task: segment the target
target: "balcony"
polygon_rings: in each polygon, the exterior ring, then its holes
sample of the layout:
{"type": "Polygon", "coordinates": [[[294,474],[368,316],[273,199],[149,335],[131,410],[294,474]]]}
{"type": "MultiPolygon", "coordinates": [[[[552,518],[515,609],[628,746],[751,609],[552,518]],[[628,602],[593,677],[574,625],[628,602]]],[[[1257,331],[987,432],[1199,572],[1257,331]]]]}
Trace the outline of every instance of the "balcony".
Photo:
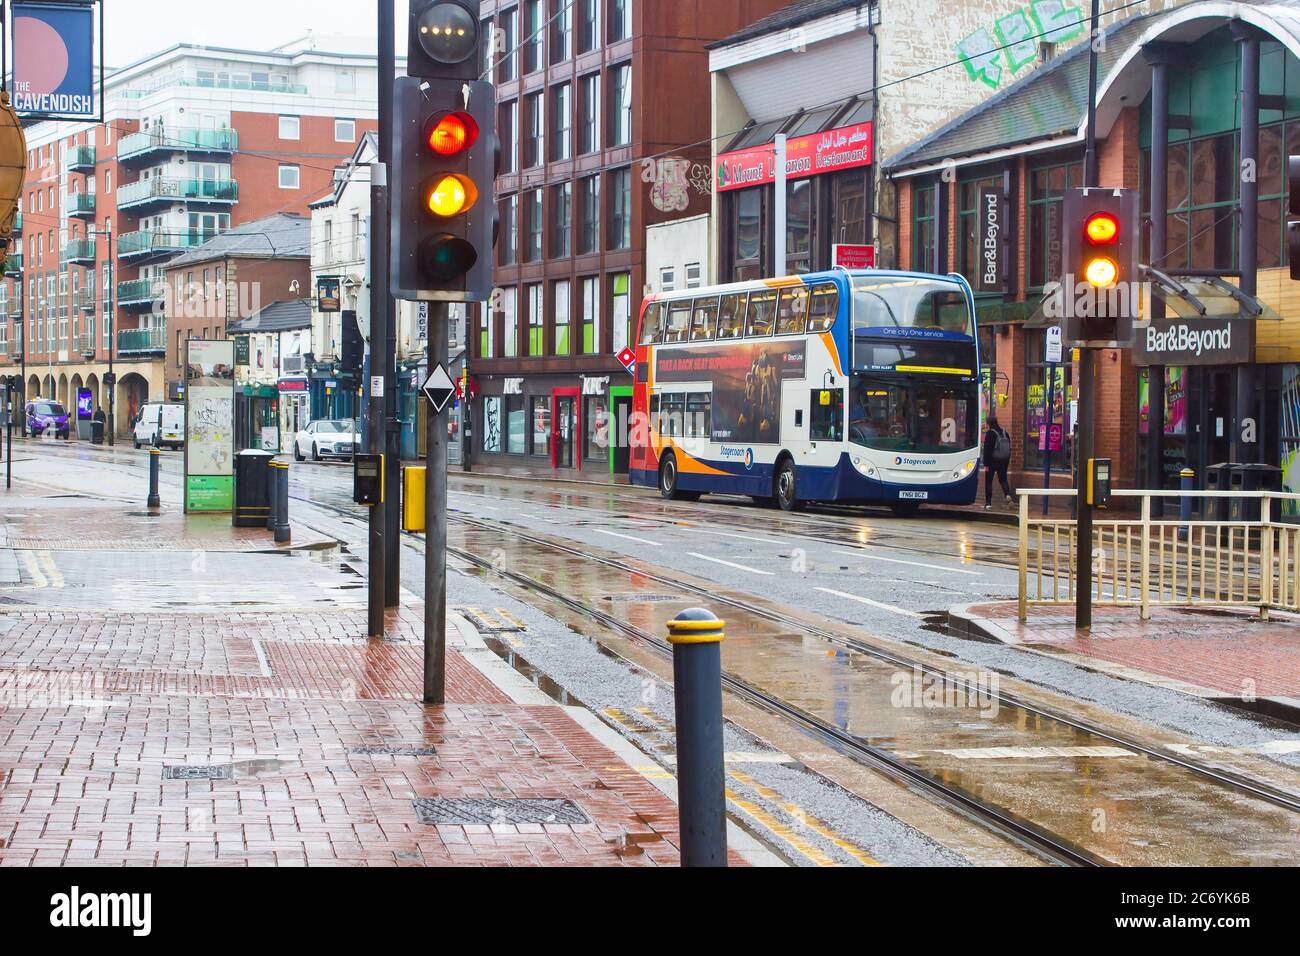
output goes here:
{"type": "Polygon", "coordinates": [[[117,355],[124,357],[164,354],[166,345],[166,330],[163,326],[158,328],[122,330],[117,333],[117,355]]]}
{"type": "Polygon", "coordinates": [[[212,129],[179,128],[175,129],[157,129],[131,134],[119,140],[117,155],[119,162],[135,162],[153,159],[161,154],[186,153],[213,155],[234,153],[238,147],[238,132],[232,129],[212,129]]]}
{"type": "Polygon", "coordinates": [[[23,254],[11,253],[7,255],[4,268],[4,274],[7,276],[20,276],[23,272],[23,254]]]}
{"type": "Polygon", "coordinates": [[[72,308],[80,310],[84,312],[94,312],[96,305],[96,295],[94,286],[86,286],[74,291],[72,297],[72,308]]]}
{"type": "Polygon", "coordinates": [[[94,146],[76,146],[67,153],[65,165],[65,172],[93,172],[96,164],[96,151],[94,146]]]}
{"type": "Polygon", "coordinates": [[[152,230],[141,230],[122,234],[118,239],[117,254],[119,259],[125,261],[145,261],[152,258],[172,255],[201,245],[216,234],[204,232],[175,232],[152,230]]]}
{"type": "Polygon", "coordinates": [[[119,187],[117,195],[117,205],[119,210],[135,209],[140,211],[149,206],[174,204],[177,200],[195,203],[231,204],[238,201],[238,185],[234,180],[182,179],[163,177],[155,177],[119,187]]]}
{"type": "Polygon", "coordinates": [[[118,303],[122,308],[145,307],[164,298],[166,285],[164,279],[146,278],[120,282],[117,287],[117,295],[118,303]]]}
{"type": "Polygon", "coordinates": [[[306,85],[272,81],[261,82],[232,80],[228,77],[187,77],[169,84],[190,87],[260,92],[283,93],[301,95],[308,95],[308,89],[306,85]]]}
{"type": "Polygon", "coordinates": [[[96,211],[96,197],[94,193],[78,192],[64,194],[64,207],[67,215],[72,217],[93,219],[96,211]]]}
{"type": "Polygon", "coordinates": [[[20,319],[23,314],[23,302],[21,294],[9,299],[7,306],[6,314],[16,319],[20,319]]]}
{"type": "Polygon", "coordinates": [[[96,243],[94,239],[73,239],[65,242],[62,248],[60,260],[62,264],[94,265],[96,257],[96,243]]]}
{"type": "Polygon", "coordinates": [[[72,343],[72,351],[87,359],[93,358],[96,353],[98,336],[92,333],[87,333],[83,332],[73,337],[72,343]]]}

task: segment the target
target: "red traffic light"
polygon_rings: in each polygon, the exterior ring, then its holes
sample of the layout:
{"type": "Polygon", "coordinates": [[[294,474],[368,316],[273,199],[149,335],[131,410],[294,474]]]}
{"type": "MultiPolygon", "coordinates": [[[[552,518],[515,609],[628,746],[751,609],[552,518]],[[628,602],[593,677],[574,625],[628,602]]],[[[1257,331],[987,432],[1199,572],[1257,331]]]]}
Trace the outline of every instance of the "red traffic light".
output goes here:
{"type": "Polygon", "coordinates": [[[1112,214],[1108,212],[1099,212],[1089,217],[1085,224],[1084,233],[1090,244],[1097,245],[1105,245],[1114,244],[1119,238],[1120,227],[1118,219],[1112,214]]]}
{"type": "Polygon", "coordinates": [[[473,146],[479,135],[478,123],[468,114],[463,112],[444,113],[429,129],[426,138],[429,146],[437,154],[443,156],[454,156],[473,146]]]}

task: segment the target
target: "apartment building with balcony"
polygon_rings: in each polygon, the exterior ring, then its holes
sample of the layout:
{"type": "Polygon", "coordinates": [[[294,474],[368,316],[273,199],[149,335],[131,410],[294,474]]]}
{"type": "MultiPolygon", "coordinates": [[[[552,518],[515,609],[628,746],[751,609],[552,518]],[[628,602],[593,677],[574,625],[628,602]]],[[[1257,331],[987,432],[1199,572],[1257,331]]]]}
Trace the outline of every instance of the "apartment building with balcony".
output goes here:
{"type": "Polygon", "coordinates": [[[500,468],[532,472],[576,470],[607,474],[619,468],[621,456],[604,441],[611,415],[617,421],[619,403],[630,409],[631,380],[615,356],[630,342],[645,286],[645,228],[665,221],[708,213],[711,205],[709,44],[784,6],[789,0],[746,0],[725,4],[652,3],[642,0],[487,0],[481,5],[484,31],[497,30],[484,70],[497,85],[501,164],[496,189],[500,220],[495,279],[500,290],[491,308],[481,308],[471,335],[471,367],[482,397],[474,404],[475,457],[500,468]]]}
{"type": "Polygon", "coordinates": [[[101,124],[42,122],[27,128],[28,166],[18,244],[0,283],[0,366],[24,368],[26,395],[48,395],[72,405],[78,388],[90,388],[103,408],[109,407],[104,379],[111,353],[116,377],[117,430],[124,432],[141,403],[175,396],[165,364],[170,318],[164,288],[167,264],[231,229],[284,212],[303,216],[376,123],[377,75],[372,41],[311,37],[264,52],[181,44],[110,74],[105,83],[105,121],[101,124]]]}

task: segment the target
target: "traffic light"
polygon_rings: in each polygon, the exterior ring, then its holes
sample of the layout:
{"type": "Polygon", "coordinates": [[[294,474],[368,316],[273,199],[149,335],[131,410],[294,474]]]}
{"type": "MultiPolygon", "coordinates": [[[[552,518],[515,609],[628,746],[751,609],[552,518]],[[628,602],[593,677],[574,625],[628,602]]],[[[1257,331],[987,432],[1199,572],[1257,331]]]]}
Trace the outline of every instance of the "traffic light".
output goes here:
{"type": "Polygon", "coordinates": [[[392,234],[391,284],[396,298],[411,300],[487,301],[492,291],[492,256],[497,224],[494,188],[498,152],[494,86],[478,79],[483,44],[474,4],[457,0],[412,3],[408,68],[412,75],[395,82],[393,165],[390,185],[392,234]]]}
{"type": "Polygon", "coordinates": [[[1294,280],[1300,279],[1300,155],[1288,155],[1288,187],[1289,191],[1288,210],[1287,235],[1290,277],[1294,280]]]}
{"type": "Polygon", "coordinates": [[[1129,347],[1133,341],[1133,325],[1141,307],[1141,282],[1138,257],[1139,249],[1137,193],[1133,190],[1106,188],[1067,189],[1064,202],[1063,269],[1064,320],[1064,337],[1072,346],[1129,347]]]}

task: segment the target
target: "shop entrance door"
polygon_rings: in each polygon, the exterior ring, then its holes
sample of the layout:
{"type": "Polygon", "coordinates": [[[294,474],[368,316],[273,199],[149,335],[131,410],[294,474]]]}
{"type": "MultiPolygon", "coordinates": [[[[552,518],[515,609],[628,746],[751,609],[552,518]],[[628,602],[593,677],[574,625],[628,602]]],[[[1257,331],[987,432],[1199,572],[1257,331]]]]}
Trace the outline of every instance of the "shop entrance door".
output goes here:
{"type": "Polygon", "coordinates": [[[1234,399],[1234,374],[1232,369],[1205,368],[1203,372],[1204,380],[1200,393],[1203,397],[1199,427],[1201,442],[1199,461],[1192,461],[1191,465],[1198,473],[1199,484],[1204,487],[1204,474],[1207,466],[1230,461],[1231,439],[1229,432],[1232,419],[1232,403],[1234,399]]]}
{"type": "Polygon", "coordinates": [[[554,389],[552,393],[552,468],[557,469],[572,469],[577,467],[575,449],[579,432],[577,418],[577,412],[580,390],[575,388],[569,389],[554,389]]]}

